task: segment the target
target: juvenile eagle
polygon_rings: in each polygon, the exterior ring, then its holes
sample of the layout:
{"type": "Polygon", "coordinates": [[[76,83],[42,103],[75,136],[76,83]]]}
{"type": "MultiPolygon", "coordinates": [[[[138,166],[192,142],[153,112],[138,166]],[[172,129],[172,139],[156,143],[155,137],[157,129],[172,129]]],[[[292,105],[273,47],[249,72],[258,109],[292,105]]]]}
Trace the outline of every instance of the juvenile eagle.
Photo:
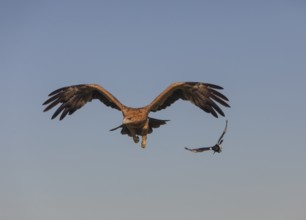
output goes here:
{"type": "Polygon", "coordinates": [[[135,143],[139,143],[139,135],[143,136],[142,137],[141,147],[144,148],[146,147],[147,134],[152,133],[153,129],[165,124],[168,120],[155,119],[148,116],[150,112],[155,112],[166,108],[179,99],[189,101],[200,108],[207,113],[211,113],[214,117],[218,117],[218,114],[224,116],[224,114],[220,107],[214,102],[216,102],[226,107],[230,107],[226,96],[217,91],[219,89],[224,89],[217,85],[199,82],[177,82],[172,84],[159,95],[147,106],[140,108],[133,108],[125,106],[120,102],[109,92],[98,84],[83,84],[64,87],[56,90],[49,94],[50,98],[42,104],[47,106],[44,110],[44,112],[49,110],[59,104],[60,105],[53,115],[52,119],[56,118],[60,114],[61,114],[59,119],[62,120],[68,114],[70,115],[83,106],[94,99],[98,99],[106,105],[122,112],[123,116],[123,120],[122,125],[110,130],[112,131],[121,128],[121,134],[125,135],[126,134],[133,138],[135,143]]]}

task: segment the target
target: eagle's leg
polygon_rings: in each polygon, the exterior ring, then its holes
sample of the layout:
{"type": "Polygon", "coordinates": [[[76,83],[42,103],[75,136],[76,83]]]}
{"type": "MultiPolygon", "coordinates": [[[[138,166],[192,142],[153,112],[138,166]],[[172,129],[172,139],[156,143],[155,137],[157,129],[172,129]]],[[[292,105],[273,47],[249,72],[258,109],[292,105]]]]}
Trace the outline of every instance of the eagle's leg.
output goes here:
{"type": "Polygon", "coordinates": [[[134,143],[138,143],[139,142],[139,138],[136,133],[136,132],[133,128],[129,128],[129,130],[133,138],[134,143]]]}
{"type": "Polygon", "coordinates": [[[146,147],[147,135],[149,126],[149,122],[147,121],[144,126],[142,130],[142,140],[141,147],[144,148],[146,147]]]}
{"type": "Polygon", "coordinates": [[[139,142],[139,137],[136,135],[134,135],[133,138],[134,142],[137,143],[139,142]]]}

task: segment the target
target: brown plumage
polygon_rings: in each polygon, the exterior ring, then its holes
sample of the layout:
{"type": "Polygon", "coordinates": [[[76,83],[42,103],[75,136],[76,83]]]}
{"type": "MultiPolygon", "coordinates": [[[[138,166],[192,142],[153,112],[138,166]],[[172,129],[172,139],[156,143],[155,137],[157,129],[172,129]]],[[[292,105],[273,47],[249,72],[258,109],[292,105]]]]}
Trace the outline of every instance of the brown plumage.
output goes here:
{"type": "Polygon", "coordinates": [[[148,105],[141,108],[133,108],[125,106],[119,101],[109,92],[102,87],[96,84],[84,84],[65,87],[58,89],[49,94],[50,98],[42,104],[47,106],[43,111],[47,111],[59,104],[60,105],[51,118],[53,119],[60,115],[60,121],[67,116],[72,114],[86,104],[94,99],[98,99],[106,105],[122,112],[123,116],[123,124],[111,130],[112,131],[121,128],[121,134],[126,134],[132,137],[135,143],[139,142],[138,134],[142,136],[142,141],[141,145],[144,149],[146,145],[147,134],[153,132],[153,128],[157,128],[165,124],[169,120],[161,120],[148,117],[149,113],[158,111],[166,108],[179,99],[189,101],[200,108],[207,113],[211,113],[214,117],[218,117],[218,114],[224,116],[223,112],[216,102],[226,107],[230,107],[227,102],[228,98],[216,90],[224,89],[219,86],[212,84],[197,82],[178,82],[172,84],[167,88],[148,105]]]}

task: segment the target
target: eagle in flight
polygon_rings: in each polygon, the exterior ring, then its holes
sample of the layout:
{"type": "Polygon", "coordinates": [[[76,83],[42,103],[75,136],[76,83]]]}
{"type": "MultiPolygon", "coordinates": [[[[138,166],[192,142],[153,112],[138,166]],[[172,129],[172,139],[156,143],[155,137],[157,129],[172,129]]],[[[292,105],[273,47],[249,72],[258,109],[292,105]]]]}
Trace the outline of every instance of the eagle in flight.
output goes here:
{"type": "Polygon", "coordinates": [[[92,101],[94,99],[98,99],[107,106],[121,111],[123,115],[123,124],[110,130],[112,131],[121,128],[121,134],[131,136],[136,144],[139,142],[139,136],[142,136],[141,147],[146,148],[147,134],[152,133],[153,129],[165,124],[168,120],[155,119],[148,116],[150,112],[154,112],[165,109],[179,99],[189,101],[204,111],[211,114],[217,118],[218,114],[224,116],[224,113],[216,103],[216,102],[226,107],[230,107],[228,103],[228,98],[216,90],[224,89],[217,85],[200,82],[177,82],[172,84],[159,95],[147,106],[139,108],[128,107],[124,105],[114,96],[108,91],[98,84],[86,84],[74,85],[60,88],[54,91],[49,94],[50,98],[42,104],[47,106],[44,110],[44,112],[49,110],[59,104],[59,106],[52,116],[53,119],[60,115],[59,119],[61,120],[65,118],[65,116],[73,114],[77,110],[84,106],[88,102],[92,101]]]}

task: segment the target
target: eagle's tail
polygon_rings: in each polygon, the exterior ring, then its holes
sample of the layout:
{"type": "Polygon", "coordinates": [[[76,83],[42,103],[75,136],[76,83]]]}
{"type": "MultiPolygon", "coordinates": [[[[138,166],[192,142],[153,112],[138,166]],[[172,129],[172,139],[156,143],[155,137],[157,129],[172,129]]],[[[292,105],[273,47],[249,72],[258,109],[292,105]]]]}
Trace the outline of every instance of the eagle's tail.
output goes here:
{"type": "MultiPolygon", "coordinates": [[[[149,127],[148,134],[152,133],[153,132],[153,128],[158,128],[162,125],[166,124],[167,121],[170,121],[168,120],[163,120],[151,118],[149,116],[148,120],[149,118],[149,127]]],[[[121,130],[121,134],[125,135],[126,134],[130,136],[131,136],[130,132],[127,128],[126,125],[122,124],[122,125],[116,127],[110,130],[111,131],[118,130],[116,129],[122,128],[121,130]]],[[[137,135],[141,135],[141,129],[136,129],[136,133],[137,135]]]]}
{"type": "Polygon", "coordinates": [[[148,120],[149,118],[149,131],[151,130],[151,132],[149,132],[147,133],[151,133],[152,131],[152,128],[158,128],[162,125],[164,125],[170,120],[165,120],[150,118],[149,116],[148,120]]]}

